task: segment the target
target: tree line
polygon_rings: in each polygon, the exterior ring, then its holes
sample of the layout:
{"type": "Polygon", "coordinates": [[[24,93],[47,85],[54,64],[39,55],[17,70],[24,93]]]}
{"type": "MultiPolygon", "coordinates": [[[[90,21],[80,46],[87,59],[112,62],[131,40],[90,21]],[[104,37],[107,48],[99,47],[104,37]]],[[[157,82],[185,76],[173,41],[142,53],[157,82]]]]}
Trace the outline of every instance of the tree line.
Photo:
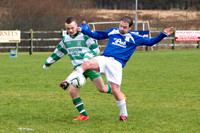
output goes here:
{"type": "MultiPolygon", "coordinates": [[[[133,15],[134,12],[125,13],[124,10],[134,11],[135,7],[135,0],[43,0],[45,1],[37,0],[0,0],[0,27],[3,31],[3,29],[11,29],[28,30],[32,28],[36,30],[54,30],[63,28],[63,23],[67,16],[75,16],[80,24],[82,18],[86,18],[89,22],[93,21],[112,21],[119,20],[120,16],[116,13],[112,12],[104,14],[100,14],[96,11],[99,9],[115,9],[121,11],[122,15],[133,15]],[[90,8],[92,10],[86,10],[90,8]]],[[[200,0],[138,0],[138,10],[170,10],[175,9],[184,10],[200,10],[200,0]]],[[[137,18],[142,18],[142,20],[152,20],[154,16],[150,15],[143,15],[139,14],[137,18]]],[[[194,25],[199,25],[199,12],[197,15],[193,15],[190,17],[195,17],[194,23],[197,23],[194,25]]],[[[188,11],[186,11],[186,14],[183,14],[184,18],[189,22],[189,18],[187,14],[188,11]]],[[[159,18],[163,19],[157,14],[157,24],[159,18]]],[[[178,18],[173,16],[173,20],[178,18]]],[[[161,25],[161,19],[158,24],[161,25]]],[[[195,11],[190,11],[191,12],[195,11]]]]}
{"type": "MultiPolygon", "coordinates": [[[[60,7],[57,7],[58,4],[61,4],[60,8],[63,8],[63,7],[69,9],[73,8],[80,9],[91,9],[95,8],[102,9],[126,9],[131,10],[135,9],[135,2],[136,0],[47,0],[43,1],[39,0],[33,0],[35,1],[29,0],[19,0],[21,1],[15,0],[0,0],[1,1],[0,8],[8,8],[17,7],[14,5],[18,4],[22,4],[26,3],[27,5],[31,5],[36,4],[39,6],[38,9],[42,5],[46,4],[46,7],[55,8],[53,9],[58,8],[60,7]]],[[[138,9],[141,10],[200,10],[200,0],[138,0],[136,1],[138,1],[138,9]]]]}
{"type": "MultiPolygon", "coordinates": [[[[149,10],[200,10],[200,0],[138,0],[138,9],[149,10]]],[[[93,0],[96,5],[99,9],[135,9],[135,0],[93,0]]]]}

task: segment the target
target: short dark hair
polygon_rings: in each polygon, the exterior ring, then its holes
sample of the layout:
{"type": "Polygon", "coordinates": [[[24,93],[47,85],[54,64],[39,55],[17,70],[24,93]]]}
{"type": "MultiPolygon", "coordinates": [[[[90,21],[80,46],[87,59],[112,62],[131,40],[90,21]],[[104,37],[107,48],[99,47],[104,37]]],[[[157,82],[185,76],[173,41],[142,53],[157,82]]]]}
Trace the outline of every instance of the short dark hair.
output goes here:
{"type": "Polygon", "coordinates": [[[74,21],[76,22],[76,19],[73,17],[69,17],[66,19],[66,23],[69,24],[74,21]]]}
{"type": "Polygon", "coordinates": [[[85,18],[83,19],[82,20],[82,21],[86,21],[87,22],[85,18]]]}
{"type": "Polygon", "coordinates": [[[120,21],[126,22],[129,23],[129,27],[131,27],[133,25],[133,21],[131,17],[125,16],[123,17],[122,17],[120,21]]]}

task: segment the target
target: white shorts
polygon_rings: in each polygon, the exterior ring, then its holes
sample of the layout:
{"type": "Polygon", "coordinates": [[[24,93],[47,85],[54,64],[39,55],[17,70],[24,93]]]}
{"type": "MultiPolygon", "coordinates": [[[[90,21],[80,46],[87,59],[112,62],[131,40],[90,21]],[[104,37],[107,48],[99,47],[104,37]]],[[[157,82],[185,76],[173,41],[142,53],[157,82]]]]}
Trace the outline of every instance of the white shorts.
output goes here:
{"type": "Polygon", "coordinates": [[[94,57],[97,61],[99,65],[100,71],[100,73],[104,74],[106,78],[108,83],[114,83],[120,86],[121,85],[122,77],[122,64],[116,60],[112,57],[98,56],[96,57],[94,57]]]}

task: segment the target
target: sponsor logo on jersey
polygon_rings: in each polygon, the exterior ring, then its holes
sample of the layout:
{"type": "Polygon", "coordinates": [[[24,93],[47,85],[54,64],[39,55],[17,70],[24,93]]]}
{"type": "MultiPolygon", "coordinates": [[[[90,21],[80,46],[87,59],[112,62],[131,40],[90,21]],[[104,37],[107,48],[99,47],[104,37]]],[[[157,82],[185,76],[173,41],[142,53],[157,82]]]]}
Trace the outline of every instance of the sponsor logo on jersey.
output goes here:
{"type": "Polygon", "coordinates": [[[81,41],[77,41],[77,46],[81,46],[81,41]]]}
{"type": "Polygon", "coordinates": [[[119,38],[114,38],[114,42],[112,42],[113,45],[117,45],[121,47],[126,48],[127,46],[126,45],[126,41],[123,42],[120,38],[118,39],[119,38]]]}
{"type": "Polygon", "coordinates": [[[79,54],[82,53],[82,48],[70,48],[67,50],[69,55],[77,56],[81,55],[79,54]]]}

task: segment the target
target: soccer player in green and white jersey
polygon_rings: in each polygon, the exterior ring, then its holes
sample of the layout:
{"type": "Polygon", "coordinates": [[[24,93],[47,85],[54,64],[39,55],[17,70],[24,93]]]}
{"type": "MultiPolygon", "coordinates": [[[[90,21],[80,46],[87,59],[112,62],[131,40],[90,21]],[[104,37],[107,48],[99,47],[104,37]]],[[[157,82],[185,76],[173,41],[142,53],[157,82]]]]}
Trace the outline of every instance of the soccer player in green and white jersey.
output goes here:
{"type": "MultiPolygon", "coordinates": [[[[54,63],[67,54],[70,58],[72,65],[73,63],[74,68],[81,65],[83,62],[88,60],[92,58],[97,55],[100,51],[97,44],[94,41],[94,40],[86,35],[82,34],[81,32],[77,32],[77,24],[76,19],[72,17],[68,17],[65,23],[65,27],[68,33],[68,35],[64,37],[63,38],[60,42],[55,50],[51,56],[49,56],[44,65],[43,68],[46,69],[52,64],[54,63]]],[[[74,86],[70,85],[69,90],[69,94],[70,94],[73,101],[73,103],[81,115],[77,118],[72,120],[75,120],[73,121],[82,120],[88,120],[89,118],[84,108],[83,103],[78,93],[79,88],[75,88],[74,86]]],[[[95,72],[92,70],[87,70],[84,74],[85,78],[89,77],[95,85],[99,92],[106,93],[112,93],[112,90],[110,85],[105,85],[102,78],[100,74],[95,72]]],[[[60,86],[65,90],[68,88],[61,84],[60,86]]]]}

